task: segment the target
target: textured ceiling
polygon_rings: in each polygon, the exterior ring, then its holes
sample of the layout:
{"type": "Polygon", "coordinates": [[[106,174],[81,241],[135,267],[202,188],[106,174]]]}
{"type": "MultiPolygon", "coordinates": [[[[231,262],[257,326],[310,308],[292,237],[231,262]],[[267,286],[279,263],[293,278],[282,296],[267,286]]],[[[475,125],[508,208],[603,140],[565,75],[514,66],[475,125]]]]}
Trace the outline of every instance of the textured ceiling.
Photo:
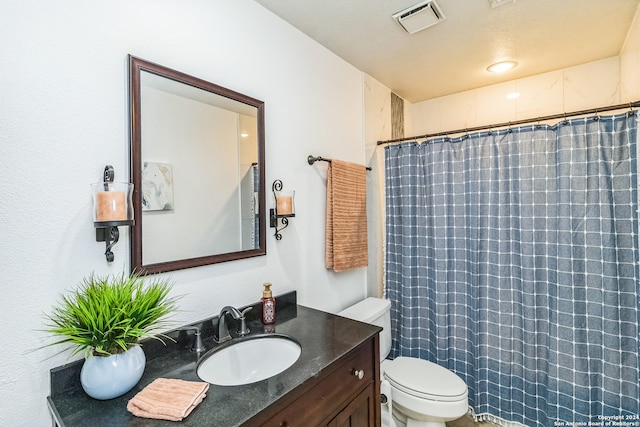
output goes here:
{"type": "Polygon", "coordinates": [[[356,67],[370,75],[411,103],[568,67],[619,55],[640,0],[518,0],[493,9],[488,0],[437,0],[447,18],[443,22],[412,35],[407,34],[392,18],[393,14],[420,2],[420,0],[255,0],[259,3],[356,67]],[[512,71],[498,75],[486,71],[486,66],[501,60],[515,60],[520,64],[512,71]]]}

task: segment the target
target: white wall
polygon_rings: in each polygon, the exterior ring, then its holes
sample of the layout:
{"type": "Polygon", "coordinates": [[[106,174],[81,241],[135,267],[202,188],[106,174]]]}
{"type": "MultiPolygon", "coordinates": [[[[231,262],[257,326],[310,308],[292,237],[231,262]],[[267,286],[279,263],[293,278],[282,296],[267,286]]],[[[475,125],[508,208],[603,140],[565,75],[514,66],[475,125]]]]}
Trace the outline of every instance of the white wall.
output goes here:
{"type": "Polygon", "coordinates": [[[142,162],[168,163],[172,166],[174,199],[173,209],[165,211],[143,211],[142,237],[144,250],[142,260],[144,265],[179,259],[195,258],[211,254],[238,251],[242,249],[240,199],[239,145],[233,142],[238,140],[238,113],[205,103],[143,85],[140,90],[143,103],[141,119],[142,127],[142,162]],[[216,197],[202,197],[214,190],[216,197]],[[216,144],[211,141],[224,141],[228,143],[216,144]]]}
{"type": "Polygon", "coordinates": [[[252,1],[158,0],[117,0],[99,3],[74,0],[47,2],[28,0],[18,2],[4,1],[0,18],[0,146],[0,267],[2,282],[0,305],[2,371],[0,375],[0,425],[29,426],[50,424],[45,399],[49,392],[49,369],[68,360],[51,348],[29,352],[46,341],[41,313],[49,311],[60,293],[73,287],[89,272],[106,273],[128,272],[128,231],[121,228],[121,242],[114,247],[115,261],[110,265],[104,259],[104,244],[95,242],[89,184],[100,180],[105,163],[115,166],[116,180],[128,180],[128,136],[127,53],[205,79],[266,102],[266,176],[268,189],[275,178],[283,181],[285,188],[296,190],[296,215],[277,243],[268,229],[267,256],[174,272],[175,292],[184,296],[176,323],[184,323],[215,315],[223,305],[244,305],[260,299],[263,281],[273,282],[275,294],[296,290],[301,304],[336,311],[365,295],[366,268],[337,274],[324,269],[325,164],[307,165],[306,158],[309,153],[363,163],[365,159],[363,136],[363,74],[252,1]]]}

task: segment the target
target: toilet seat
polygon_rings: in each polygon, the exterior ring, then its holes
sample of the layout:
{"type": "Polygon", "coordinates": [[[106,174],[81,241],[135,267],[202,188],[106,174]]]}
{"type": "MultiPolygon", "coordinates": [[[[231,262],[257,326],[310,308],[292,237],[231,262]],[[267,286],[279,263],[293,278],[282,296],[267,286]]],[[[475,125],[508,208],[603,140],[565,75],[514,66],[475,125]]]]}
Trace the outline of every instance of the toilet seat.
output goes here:
{"type": "Polygon", "coordinates": [[[394,388],[414,396],[434,401],[453,402],[467,398],[467,387],[463,380],[454,373],[434,363],[421,359],[409,357],[399,357],[384,364],[384,375],[394,388]]]}

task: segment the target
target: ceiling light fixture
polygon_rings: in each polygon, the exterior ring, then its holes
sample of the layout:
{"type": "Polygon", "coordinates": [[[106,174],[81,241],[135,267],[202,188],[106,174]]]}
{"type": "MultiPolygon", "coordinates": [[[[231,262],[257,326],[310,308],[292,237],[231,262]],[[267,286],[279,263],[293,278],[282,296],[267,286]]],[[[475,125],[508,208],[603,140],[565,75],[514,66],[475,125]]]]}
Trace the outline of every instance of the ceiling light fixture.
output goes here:
{"type": "Polygon", "coordinates": [[[427,0],[419,3],[392,15],[393,19],[397,21],[408,34],[413,34],[436,24],[442,21],[446,18],[440,6],[436,0],[427,0]]]}
{"type": "Polygon", "coordinates": [[[515,61],[504,61],[496,63],[495,63],[487,67],[487,71],[494,73],[500,73],[505,72],[517,66],[519,64],[515,61]]]}

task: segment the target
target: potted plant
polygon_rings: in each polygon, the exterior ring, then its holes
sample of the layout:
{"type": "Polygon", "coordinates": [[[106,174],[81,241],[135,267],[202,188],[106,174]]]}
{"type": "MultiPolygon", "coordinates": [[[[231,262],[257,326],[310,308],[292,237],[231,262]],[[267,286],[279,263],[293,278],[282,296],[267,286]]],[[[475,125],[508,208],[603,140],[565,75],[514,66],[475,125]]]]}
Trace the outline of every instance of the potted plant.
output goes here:
{"type": "Polygon", "coordinates": [[[157,332],[166,324],[167,316],[176,310],[176,298],[168,297],[172,286],[168,279],[154,278],[146,285],[146,278],[138,274],[127,276],[123,275],[105,276],[91,275],[85,278],[76,290],[61,299],[50,314],[46,316],[48,322],[46,331],[62,338],[48,345],[65,344],[72,344],[73,354],[84,353],[85,360],[81,372],[81,383],[86,393],[97,399],[109,399],[122,395],[135,386],[142,376],[146,362],[145,355],[139,343],[140,339],[150,337],[162,340],[163,335],[157,332]]]}

